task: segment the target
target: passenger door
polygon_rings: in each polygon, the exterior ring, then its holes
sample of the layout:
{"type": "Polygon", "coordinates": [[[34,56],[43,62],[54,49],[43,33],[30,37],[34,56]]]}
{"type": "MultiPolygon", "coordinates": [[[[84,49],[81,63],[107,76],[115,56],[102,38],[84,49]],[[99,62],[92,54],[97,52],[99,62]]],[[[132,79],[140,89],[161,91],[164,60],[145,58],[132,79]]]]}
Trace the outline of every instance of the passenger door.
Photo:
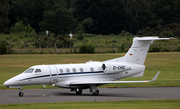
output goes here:
{"type": "Polygon", "coordinates": [[[58,74],[56,66],[49,66],[50,72],[50,83],[52,84],[58,82],[58,74]]]}

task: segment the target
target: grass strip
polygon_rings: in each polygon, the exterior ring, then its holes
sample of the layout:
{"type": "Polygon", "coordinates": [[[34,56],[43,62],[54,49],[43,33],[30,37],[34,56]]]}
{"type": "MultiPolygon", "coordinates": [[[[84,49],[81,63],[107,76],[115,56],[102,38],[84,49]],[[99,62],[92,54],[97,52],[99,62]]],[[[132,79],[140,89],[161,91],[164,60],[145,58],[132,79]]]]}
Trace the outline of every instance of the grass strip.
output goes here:
{"type": "Polygon", "coordinates": [[[163,109],[178,109],[180,106],[180,99],[178,100],[137,100],[119,101],[102,101],[84,102],[66,102],[48,103],[42,103],[24,104],[6,104],[0,105],[0,108],[5,109],[56,109],[54,108],[63,109],[121,109],[119,108],[128,109],[163,109]]]}

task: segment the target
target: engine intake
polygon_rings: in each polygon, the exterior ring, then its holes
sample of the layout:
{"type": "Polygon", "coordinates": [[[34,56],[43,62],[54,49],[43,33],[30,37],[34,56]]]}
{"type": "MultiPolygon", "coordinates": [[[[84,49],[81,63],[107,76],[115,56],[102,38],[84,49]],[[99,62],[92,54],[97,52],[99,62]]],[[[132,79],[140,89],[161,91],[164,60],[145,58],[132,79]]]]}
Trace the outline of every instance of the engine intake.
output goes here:
{"type": "Polygon", "coordinates": [[[124,71],[129,70],[132,68],[130,66],[117,62],[110,62],[106,63],[103,63],[101,69],[102,67],[103,72],[106,73],[118,73],[124,71]]]}

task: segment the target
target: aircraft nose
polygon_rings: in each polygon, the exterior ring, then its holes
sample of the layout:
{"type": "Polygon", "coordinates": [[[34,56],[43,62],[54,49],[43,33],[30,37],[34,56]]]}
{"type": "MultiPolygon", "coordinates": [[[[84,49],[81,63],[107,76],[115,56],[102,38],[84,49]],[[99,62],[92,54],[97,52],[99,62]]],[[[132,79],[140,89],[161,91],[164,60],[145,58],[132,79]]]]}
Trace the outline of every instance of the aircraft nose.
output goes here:
{"type": "Polygon", "coordinates": [[[23,74],[20,74],[16,76],[9,79],[10,80],[5,81],[3,85],[6,86],[17,86],[19,82],[18,80],[22,78],[23,74]]]}
{"type": "Polygon", "coordinates": [[[9,80],[8,80],[6,81],[5,81],[3,85],[5,86],[9,86],[13,83],[9,80]]]}
{"type": "Polygon", "coordinates": [[[10,79],[6,81],[5,81],[3,85],[6,86],[12,86],[17,84],[17,82],[12,78],[10,79]]]}
{"type": "Polygon", "coordinates": [[[3,85],[6,86],[8,86],[8,84],[6,80],[3,85]]]}

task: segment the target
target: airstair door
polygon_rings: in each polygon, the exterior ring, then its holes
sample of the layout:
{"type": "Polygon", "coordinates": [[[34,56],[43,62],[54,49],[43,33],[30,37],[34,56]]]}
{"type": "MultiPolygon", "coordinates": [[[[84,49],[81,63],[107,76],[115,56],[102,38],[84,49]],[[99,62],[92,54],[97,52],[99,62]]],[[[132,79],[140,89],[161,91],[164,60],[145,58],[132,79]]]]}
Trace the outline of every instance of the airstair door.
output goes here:
{"type": "Polygon", "coordinates": [[[58,74],[56,66],[49,66],[50,72],[50,83],[52,84],[58,82],[58,74]]]}

